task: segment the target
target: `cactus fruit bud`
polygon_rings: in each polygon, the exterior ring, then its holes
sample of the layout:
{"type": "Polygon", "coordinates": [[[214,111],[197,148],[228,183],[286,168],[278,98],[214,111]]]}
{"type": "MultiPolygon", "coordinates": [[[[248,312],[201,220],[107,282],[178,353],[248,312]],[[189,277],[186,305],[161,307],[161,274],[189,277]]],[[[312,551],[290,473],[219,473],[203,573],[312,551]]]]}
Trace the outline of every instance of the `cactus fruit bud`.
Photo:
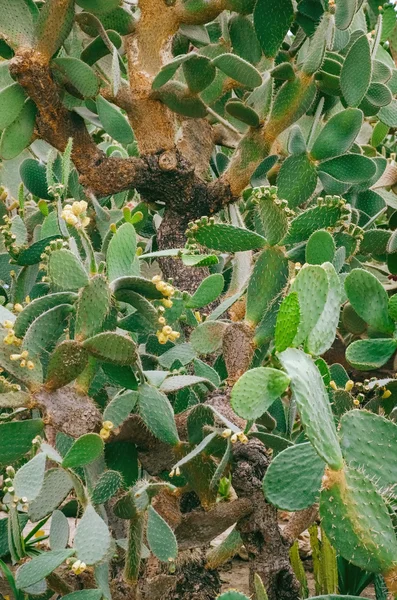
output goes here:
{"type": "Polygon", "coordinates": [[[349,392],[353,389],[354,385],[354,382],[352,380],[348,380],[345,385],[345,391],[349,392]]]}
{"type": "Polygon", "coordinates": [[[329,385],[332,389],[336,391],[338,389],[336,384],[335,381],[332,380],[329,385]]]}

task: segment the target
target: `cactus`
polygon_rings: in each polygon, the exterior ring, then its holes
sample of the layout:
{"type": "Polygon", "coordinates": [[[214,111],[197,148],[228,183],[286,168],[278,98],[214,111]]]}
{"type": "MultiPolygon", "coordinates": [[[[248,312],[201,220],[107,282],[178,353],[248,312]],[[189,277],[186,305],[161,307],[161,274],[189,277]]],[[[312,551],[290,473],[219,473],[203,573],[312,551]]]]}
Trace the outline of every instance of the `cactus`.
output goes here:
{"type": "Polygon", "coordinates": [[[4,518],[0,522],[0,564],[15,597],[58,594],[74,600],[109,600],[116,587],[126,596],[151,597],[163,582],[181,598],[191,597],[190,564],[182,569],[178,554],[189,561],[228,526],[237,525],[219,551],[210,552],[207,567],[216,568],[244,542],[249,555],[250,593],[221,590],[199,560],[193,566],[204,597],[237,600],[297,599],[308,594],[294,530],[316,516],[312,505],[320,505],[321,543],[311,528],[317,595],[323,600],[335,598],[342,560],[374,573],[379,597],[382,582],[396,595],[395,462],[397,395],[392,366],[397,348],[396,143],[397,116],[396,15],[391,0],[381,7],[374,1],[188,0],[184,2],[139,0],[136,8],[117,0],[0,0],[0,499],[4,518]],[[287,527],[291,555],[278,528],[276,508],[296,512],[287,527]],[[71,541],[65,515],[76,517],[77,534],[71,541]],[[51,522],[49,540],[37,533],[47,519],[51,522]],[[78,582],[78,592],[69,589],[68,568],[78,582]],[[116,519],[126,519],[125,540],[116,519]]]}

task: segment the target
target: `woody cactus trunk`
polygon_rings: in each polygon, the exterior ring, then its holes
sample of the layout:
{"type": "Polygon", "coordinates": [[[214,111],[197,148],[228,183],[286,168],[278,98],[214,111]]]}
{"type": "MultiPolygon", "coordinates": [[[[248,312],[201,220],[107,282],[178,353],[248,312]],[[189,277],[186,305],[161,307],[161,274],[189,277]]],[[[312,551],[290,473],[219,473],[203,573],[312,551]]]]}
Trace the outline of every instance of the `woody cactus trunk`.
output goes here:
{"type": "Polygon", "coordinates": [[[167,600],[248,600],[234,589],[222,593],[217,569],[245,545],[249,562],[249,590],[255,600],[297,600],[308,593],[296,543],[300,534],[321,519],[321,543],[315,526],[310,528],[316,574],[320,554],[331,567],[315,589],[331,600],[344,585],[336,570],[336,556],[397,595],[396,485],[397,395],[393,364],[396,348],[397,168],[395,162],[397,119],[397,30],[395,5],[371,0],[11,0],[0,0],[0,324],[0,501],[0,594],[18,599],[64,597],[70,600],[167,600]],[[210,541],[235,526],[217,549],[209,549],[210,541]],[[291,513],[284,529],[279,526],[278,509],[291,513]],[[77,530],[70,536],[70,518],[76,519],[77,530]]]}

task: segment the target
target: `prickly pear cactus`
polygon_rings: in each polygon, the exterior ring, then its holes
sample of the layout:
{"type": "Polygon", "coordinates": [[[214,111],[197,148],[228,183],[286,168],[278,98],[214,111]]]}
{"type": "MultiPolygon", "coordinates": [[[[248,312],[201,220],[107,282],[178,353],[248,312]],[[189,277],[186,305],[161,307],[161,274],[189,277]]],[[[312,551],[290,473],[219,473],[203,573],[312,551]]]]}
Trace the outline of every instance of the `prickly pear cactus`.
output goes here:
{"type": "Polygon", "coordinates": [[[360,598],[359,574],[374,578],[379,599],[382,585],[397,596],[396,486],[397,400],[395,357],[397,346],[397,67],[397,20],[394,2],[339,0],[137,0],[0,0],[0,572],[0,598],[49,598],[60,594],[71,600],[112,600],[112,596],[172,597],[223,600],[295,600],[309,593],[296,539],[309,526],[316,583],[317,600],[337,598],[338,583],[351,582],[348,599],[360,598]],[[249,558],[250,592],[222,591],[216,570],[245,544],[249,558]],[[208,543],[235,524],[221,546],[207,553],[208,543]],[[278,525],[276,508],[293,514],[282,532],[278,525]]]}

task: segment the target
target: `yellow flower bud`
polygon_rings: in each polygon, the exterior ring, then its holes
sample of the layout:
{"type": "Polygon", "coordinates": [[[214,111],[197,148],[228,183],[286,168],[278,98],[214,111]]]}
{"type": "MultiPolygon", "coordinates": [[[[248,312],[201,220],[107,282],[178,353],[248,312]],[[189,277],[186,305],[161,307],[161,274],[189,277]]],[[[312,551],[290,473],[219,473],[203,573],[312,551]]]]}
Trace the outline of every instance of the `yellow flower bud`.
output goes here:
{"type": "Polygon", "coordinates": [[[5,327],[7,329],[12,329],[13,327],[13,323],[11,321],[7,320],[3,322],[3,327],[5,327]]]}
{"type": "Polygon", "coordinates": [[[21,357],[26,359],[28,357],[29,353],[26,349],[25,352],[24,350],[21,354],[21,357]]]}
{"type": "Polygon", "coordinates": [[[353,389],[354,385],[354,382],[352,380],[348,380],[345,385],[345,391],[349,392],[353,389]]]}
{"type": "Polygon", "coordinates": [[[336,384],[335,381],[331,381],[330,383],[330,387],[334,390],[337,390],[338,389],[336,384]]]}
{"type": "Polygon", "coordinates": [[[32,361],[28,361],[27,363],[27,367],[29,370],[33,370],[35,367],[34,363],[32,361]]]}
{"type": "Polygon", "coordinates": [[[167,308],[171,308],[173,306],[173,302],[169,299],[167,298],[162,300],[163,305],[167,308]]]}
{"type": "Polygon", "coordinates": [[[154,275],[156,276],[153,276],[151,281],[155,284],[160,283],[161,281],[161,277],[158,275],[154,275]]]}
{"type": "Polygon", "coordinates": [[[80,202],[76,201],[72,203],[72,211],[75,216],[79,216],[83,211],[84,213],[84,209],[81,207],[80,202]]]}
{"type": "Polygon", "coordinates": [[[360,405],[360,401],[356,398],[353,400],[353,404],[356,406],[359,406],[360,405]]]}
{"type": "Polygon", "coordinates": [[[110,436],[110,431],[108,429],[102,428],[100,431],[100,436],[103,440],[107,440],[110,436]]]}
{"type": "Polygon", "coordinates": [[[237,442],[238,441],[238,437],[236,433],[231,436],[231,441],[233,444],[237,442]]]}
{"type": "Polygon", "coordinates": [[[84,228],[88,226],[90,222],[90,218],[86,216],[87,217],[85,217],[81,220],[81,224],[82,228],[84,228]]]}
{"type": "Polygon", "coordinates": [[[159,324],[164,325],[165,325],[166,321],[166,320],[162,315],[158,320],[159,324]]]}
{"type": "Polygon", "coordinates": [[[22,361],[21,359],[20,366],[22,368],[26,367],[26,361],[24,358],[22,361]]]}
{"type": "Polygon", "coordinates": [[[221,437],[222,437],[226,439],[227,438],[231,437],[232,433],[232,430],[230,429],[226,429],[222,432],[221,437]]]}
{"type": "Polygon", "coordinates": [[[392,392],[391,391],[386,389],[383,394],[381,398],[384,399],[385,399],[389,398],[392,394],[392,392]]]}
{"type": "Polygon", "coordinates": [[[10,356],[10,360],[12,361],[16,361],[21,359],[22,355],[18,354],[11,354],[10,356]]]}
{"type": "Polygon", "coordinates": [[[102,425],[103,427],[104,428],[110,431],[111,430],[114,428],[114,423],[109,420],[105,421],[104,421],[102,425]]]}
{"type": "Polygon", "coordinates": [[[168,326],[164,326],[162,329],[162,333],[167,336],[173,333],[172,327],[168,326]]]}
{"type": "Polygon", "coordinates": [[[19,313],[23,311],[23,306],[19,303],[18,303],[14,305],[14,311],[19,313]]]}
{"type": "Polygon", "coordinates": [[[157,335],[158,340],[161,345],[166,344],[168,340],[167,341],[167,336],[162,333],[163,332],[158,332],[157,335]]]}
{"type": "Polygon", "coordinates": [[[194,314],[195,317],[198,322],[201,322],[202,320],[202,319],[201,315],[199,311],[195,311],[194,314]]]}

